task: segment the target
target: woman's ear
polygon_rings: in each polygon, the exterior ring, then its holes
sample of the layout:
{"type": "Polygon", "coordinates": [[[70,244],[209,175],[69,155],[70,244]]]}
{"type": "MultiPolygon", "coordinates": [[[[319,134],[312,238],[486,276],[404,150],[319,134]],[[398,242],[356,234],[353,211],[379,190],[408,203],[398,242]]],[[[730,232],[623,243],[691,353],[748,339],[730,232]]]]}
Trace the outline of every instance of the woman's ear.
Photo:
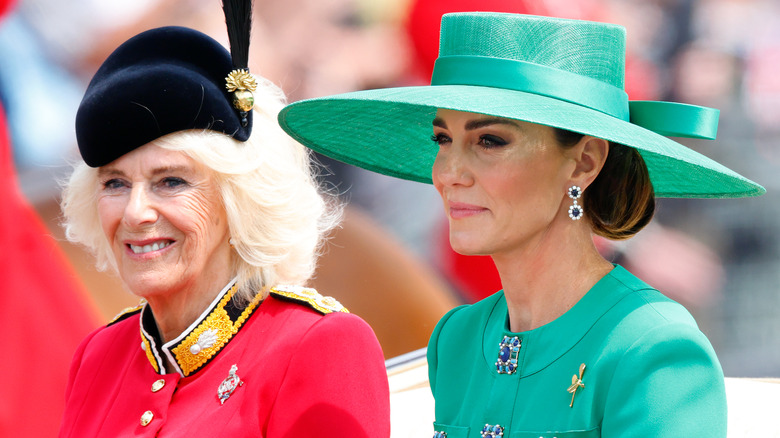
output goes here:
{"type": "Polygon", "coordinates": [[[573,184],[580,186],[584,189],[589,186],[598,175],[603,167],[609,152],[609,141],[600,138],[584,135],[576,145],[567,151],[570,156],[575,162],[575,167],[570,177],[573,184]]]}

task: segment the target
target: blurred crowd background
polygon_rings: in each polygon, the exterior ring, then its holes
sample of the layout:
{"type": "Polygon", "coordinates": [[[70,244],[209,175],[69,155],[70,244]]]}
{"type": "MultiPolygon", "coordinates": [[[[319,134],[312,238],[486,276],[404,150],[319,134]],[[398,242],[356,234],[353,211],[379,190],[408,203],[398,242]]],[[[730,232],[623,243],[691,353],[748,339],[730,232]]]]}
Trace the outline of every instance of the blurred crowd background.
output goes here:
{"type": "MultiPolygon", "coordinates": [[[[718,140],[682,142],[767,187],[766,196],[739,200],[660,200],[655,223],[627,242],[597,241],[602,252],[690,309],[713,344],[728,376],[753,377],[780,376],[780,166],[780,3],[775,0],[302,0],[256,0],[250,66],[253,73],[267,77],[284,89],[290,101],[365,88],[423,84],[428,80],[437,51],[438,21],[443,12],[481,10],[528,13],[612,22],[628,28],[627,91],[632,99],[670,100],[720,108],[721,116],[718,140]]],[[[122,42],[142,30],[165,25],[182,25],[201,30],[228,44],[219,0],[17,0],[14,10],[0,23],[0,101],[6,112],[20,185],[75,267],[80,280],[90,292],[97,313],[106,321],[121,309],[138,301],[122,290],[117,279],[94,270],[90,256],[66,243],[58,223],[59,180],[67,173],[68,164],[78,157],[73,129],[75,113],[88,80],[108,54],[122,42]]],[[[453,303],[473,301],[496,291],[499,287],[490,259],[458,257],[448,249],[446,223],[437,193],[429,186],[380,176],[319,157],[328,170],[326,178],[350,206],[398,240],[413,262],[431,271],[453,303]]],[[[363,297],[380,311],[387,297],[374,295],[368,278],[363,297]]],[[[337,289],[322,292],[340,297],[337,289]]]]}

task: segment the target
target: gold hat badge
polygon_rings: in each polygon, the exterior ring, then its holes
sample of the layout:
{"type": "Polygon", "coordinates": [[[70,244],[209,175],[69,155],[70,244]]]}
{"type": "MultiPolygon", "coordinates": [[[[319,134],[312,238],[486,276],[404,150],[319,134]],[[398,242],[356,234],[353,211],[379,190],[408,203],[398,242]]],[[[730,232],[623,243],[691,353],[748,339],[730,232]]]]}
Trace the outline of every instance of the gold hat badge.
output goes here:
{"type": "Polygon", "coordinates": [[[250,111],[254,105],[254,98],[253,93],[257,88],[257,82],[253,75],[244,69],[238,69],[230,72],[226,78],[226,87],[229,93],[233,93],[232,103],[235,108],[244,113],[250,111]]]}
{"type": "Polygon", "coordinates": [[[579,368],[579,377],[575,374],[572,378],[572,383],[567,390],[568,392],[572,394],[572,399],[570,405],[572,408],[574,399],[576,392],[579,388],[584,388],[585,385],[582,381],[583,374],[586,366],[583,362],[579,368]]]}

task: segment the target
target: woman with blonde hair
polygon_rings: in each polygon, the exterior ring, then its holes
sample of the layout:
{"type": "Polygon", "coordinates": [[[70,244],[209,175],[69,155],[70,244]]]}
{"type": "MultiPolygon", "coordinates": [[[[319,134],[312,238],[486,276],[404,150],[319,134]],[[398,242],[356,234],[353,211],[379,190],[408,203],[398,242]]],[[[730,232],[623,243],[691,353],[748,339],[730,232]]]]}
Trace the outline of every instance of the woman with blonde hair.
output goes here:
{"type": "Polygon", "coordinates": [[[85,245],[95,253],[99,267],[116,271],[129,291],[143,299],[141,306],[128,310],[84,340],[73,358],[60,437],[172,436],[295,437],[351,436],[359,437],[389,436],[389,396],[382,351],[370,327],[334,300],[302,286],[312,275],[325,234],[338,223],[340,207],[318,188],[306,149],[289,138],[276,124],[276,115],[285,103],[283,93],[267,80],[251,76],[246,70],[246,55],[230,54],[212,38],[189,28],[169,27],[146,31],[125,42],[104,62],[89,85],[77,114],[76,131],[83,163],[77,165],[65,188],[62,202],[68,239],[85,245]]]}
{"type": "Polygon", "coordinates": [[[715,353],[688,311],[619,266],[603,258],[594,246],[593,235],[625,240],[640,231],[653,217],[656,197],[725,198],[761,195],[764,188],[665,136],[715,138],[718,110],[666,102],[629,102],[624,89],[625,29],[611,24],[522,15],[491,13],[456,13],[442,17],[440,48],[430,86],[372,90],[296,102],[279,113],[280,126],[303,144],[332,157],[388,175],[433,184],[440,194],[450,224],[450,244],[460,254],[493,256],[504,289],[477,303],[455,308],[440,320],[430,340],[427,353],[431,389],[435,400],[434,437],[713,437],[726,435],[726,402],[723,373],[715,353]]]}

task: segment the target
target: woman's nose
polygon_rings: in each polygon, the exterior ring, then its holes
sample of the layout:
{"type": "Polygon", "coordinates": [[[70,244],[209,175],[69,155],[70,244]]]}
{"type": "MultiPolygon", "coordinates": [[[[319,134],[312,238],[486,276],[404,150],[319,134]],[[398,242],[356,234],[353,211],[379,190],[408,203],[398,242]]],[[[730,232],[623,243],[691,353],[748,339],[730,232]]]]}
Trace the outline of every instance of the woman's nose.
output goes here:
{"type": "Polygon", "coordinates": [[[144,185],[137,183],[131,190],[129,199],[124,212],[124,220],[128,225],[135,226],[156,222],[158,215],[157,211],[144,185]]]}
{"type": "Polygon", "coordinates": [[[467,186],[473,183],[469,170],[465,154],[463,148],[457,147],[454,144],[446,149],[440,149],[436,157],[433,167],[433,173],[432,178],[435,185],[449,186],[458,185],[462,185],[467,186]]]}

